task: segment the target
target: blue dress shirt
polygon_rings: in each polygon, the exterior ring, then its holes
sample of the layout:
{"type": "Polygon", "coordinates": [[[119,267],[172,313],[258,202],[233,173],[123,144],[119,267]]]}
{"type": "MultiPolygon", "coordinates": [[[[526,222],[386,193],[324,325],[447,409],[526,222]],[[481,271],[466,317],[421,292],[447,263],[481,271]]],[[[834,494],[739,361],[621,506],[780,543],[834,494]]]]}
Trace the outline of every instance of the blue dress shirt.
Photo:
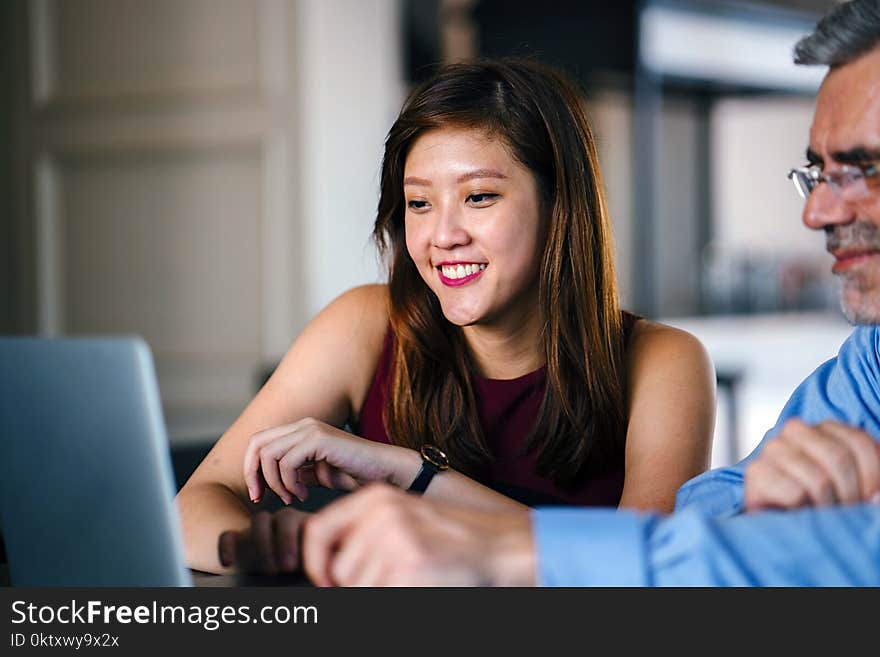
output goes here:
{"type": "Polygon", "coordinates": [[[858,327],[844,343],[837,357],[823,364],[797,388],[774,426],[751,455],[736,465],[709,471],[685,484],[678,492],[675,513],[668,517],[607,509],[539,508],[532,515],[538,559],[538,580],[543,585],[653,586],[657,585],[880,586],[880,506],[864,504],[830,508],[738,514],[742,509],[744,468],[790,417],[814,424],[830,418],[860,428],[880,440],[880,334],[878,327],[858,327]]]}

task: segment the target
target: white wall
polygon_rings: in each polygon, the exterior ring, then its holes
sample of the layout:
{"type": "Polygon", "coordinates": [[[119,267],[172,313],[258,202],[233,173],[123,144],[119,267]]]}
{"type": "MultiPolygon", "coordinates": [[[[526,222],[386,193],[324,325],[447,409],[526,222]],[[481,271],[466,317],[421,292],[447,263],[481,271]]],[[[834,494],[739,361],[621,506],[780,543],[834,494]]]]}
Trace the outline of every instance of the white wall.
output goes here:
{"type": "Polygon", "coordinates": [[[718,242],[729,249],[797,253],[811,256],[824,253],[822,234],[805,229],[799,220],[803,205],[786,176],[789,170],[804,163],[814,104],[813,99],[760,97],[721,100],[713,106],[711,121],[712,151],[718,155],[712,163],[713,189],[713,230],[718,242]]]}
{"type": "Polygon", "coordinates": [[[380,267],[370,237],[378,199],[379,175],[384,139],[403,101],[400,20],[398,0],[334,0],[299,0],[297,7],[296,50],[299,70],[298,105],[300,144],[298,158],[300,201],[298,209],[302,225],[302,241],[296,253],[303,259],[303,304],[297,314],[298,328],[337,295],[352,286],[384,279],[384,269],[380,267]]]}

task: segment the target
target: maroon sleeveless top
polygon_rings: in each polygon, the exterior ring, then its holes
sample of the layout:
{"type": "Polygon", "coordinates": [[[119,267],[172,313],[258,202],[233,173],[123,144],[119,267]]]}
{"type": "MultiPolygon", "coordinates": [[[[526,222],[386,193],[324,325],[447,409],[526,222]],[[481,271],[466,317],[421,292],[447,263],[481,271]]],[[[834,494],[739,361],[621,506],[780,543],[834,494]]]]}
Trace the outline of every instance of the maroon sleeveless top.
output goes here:
{"type": "MultiPolygon", "coordinates": [[[[476,478],[481,483],[530,506],[551,505],[618,506],[622,492],[624,480],[624,463],[609,468],[605,474],[589,478],[575,490],[562,490],[552,480],[537,474],[537,455],[534,450],[525,452],[526,442],[537,420],[546,387],[546,365],[537,370],[511,380],[497,380],[474,375],[475,391],[481,425],[494,458],[476,478]]],[[[353,431],[358,435],[377,442],[390,443],[383,420],[393,368],[392,356],[393,334],[389,327],[377,370],[353,431]]],[[[623,337],[626,345],[637,317],[623,312],[623,337]]]]}

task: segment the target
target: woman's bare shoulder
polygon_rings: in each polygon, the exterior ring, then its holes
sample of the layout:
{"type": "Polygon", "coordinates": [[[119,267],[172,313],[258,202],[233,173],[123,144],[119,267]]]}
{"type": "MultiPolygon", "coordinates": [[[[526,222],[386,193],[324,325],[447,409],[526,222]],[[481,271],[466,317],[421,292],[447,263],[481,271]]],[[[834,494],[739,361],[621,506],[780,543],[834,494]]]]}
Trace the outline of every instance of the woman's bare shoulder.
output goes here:
{"type": "Polygon", "coordinates": [[[317,342],[327,349],[334,349],[345,353],[346,358],[355,358],[361,362],[364,357],[368,361],[376,361],[380,355],[389,322],[388,293],[386,285],[374,284],[356,287],[344,292],[328,304],[310,323],[303,332],[301,339],[308,343],[317,342]]]}
{"type": "Polygon", "coordinates": [[[339,295],[318,313],[297,336],[269,379],[245,412],[248,435],[263,428],[288,423],[303,417],[313,417],[341,427],[359,406],[370,384],[380,357],[388,327],[387,289],[382,285],[370,285],[351,289],[339,295]]]}
{"type": "Polygon", "coordinates": [[[713,369],[711,358],[699,339],[687,331],[654,321],[639,319],[634,325],[629,345],[628,353],[629,369],[637,371],[645,367],[670,366],[683,369],[713,369]]]}
{"type": "Polygon", "coordinates": [[[343,313],[362,318],[367,321],[388,321],[388,287],[384,284],[369,284],[352,288],[342,293],[329,303],[322,312],[343,313]]]}

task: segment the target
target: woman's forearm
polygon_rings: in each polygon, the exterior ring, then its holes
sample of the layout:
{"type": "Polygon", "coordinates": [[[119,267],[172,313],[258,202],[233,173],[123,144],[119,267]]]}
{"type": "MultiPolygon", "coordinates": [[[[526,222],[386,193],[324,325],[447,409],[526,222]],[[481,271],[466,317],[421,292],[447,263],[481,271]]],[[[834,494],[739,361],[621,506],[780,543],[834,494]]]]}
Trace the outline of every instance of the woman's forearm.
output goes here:
{"type": "Polygon", "coordinates": [[[227,486],[215,482],[197,483],[190,482],[177,494],[177,503],[181,519],[186,557],[191,568],[207,572],[216,573],[229,572],[220,563],[218,551],[219,534],[227,530],[242,530],[250,527],[252,514],[244,502],[227,486]]]}
{"type": "MultiPolygon", "coordinates": [[[[498,492],[479,483],[466,475],[450,469],[439,473],[433,477],[424,494],[432,499],[448,501],[486,511],[508,512],[513,511],[528,511],[528,507],[498,492]]],[[[392,483],[405,490],[410,486],[421,468],[422,460],[420,453],[411,449],[396,447],[401,451],[392,483]]]]}

